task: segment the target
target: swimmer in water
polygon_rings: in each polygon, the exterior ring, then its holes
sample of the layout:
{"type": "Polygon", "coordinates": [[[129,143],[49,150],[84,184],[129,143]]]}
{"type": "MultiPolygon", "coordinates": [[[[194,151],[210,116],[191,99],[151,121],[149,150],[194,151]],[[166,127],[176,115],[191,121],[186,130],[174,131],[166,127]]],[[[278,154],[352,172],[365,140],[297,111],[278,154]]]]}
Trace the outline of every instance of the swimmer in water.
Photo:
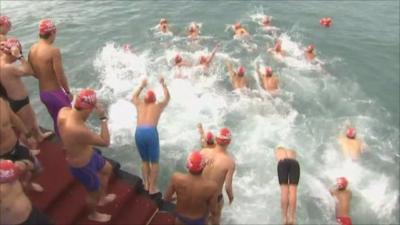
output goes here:
{"type": "Polygon", "coordinates": [[[316,54],[315,53],[315,46],[311,44],[312,45],[307,46],[307,48],[305,50],[305,58],[308,60],[306,61],[312,62],[315,58],[316,54]]]}
{"type": "Polygon", "coordinates": [[[356,137],[356,130],[354,127],[351,127],[347,128],[346,133],[345,135],[341,134],[340,135],[338,139],[341,145],[343,152],[346,156],[348,156],[353,160],[357,160],[364,151],[364,145],[362,140],[356,137]]]}
{"type": "Polygon", "coordinates": [[[249,32],[238,22],[237,23],[233,25],[233,29],[235,34],[234,35],[235,38],[246,38],[250,36],[249,32]]]}
{"type": "MultiPolygon", "coordinates": [[[[1,16],[0,17],[0,42],[3,41],[5,41],[7,39],[7,35],[8,33],[11,29],[12,25],[11,24],[11,20],[10,22],[9,17],[3,15],[1,16]]],[[[1,52],[0,54],[1,56],[1,52]]]]}
{"type": "Polygon", "coordinates": [[[279,39],[277,39],[273,48],[269,48],[268,51],[268,52],[272,53],[275,57],[282,58],[285,54],[283,49],[282,48],[282,41],[279,39]]]}
{"type": "Polygon", "coordinates": [[[208,69],[209,66],[213,59],[215,55],[217,50],[220,48],[221,44],[219,42],[214,48],[209,56],[201,55],[199,60],[199,64],[205,67],[204,68],[204,69],[208,69]]]}
{"type": "Polygon", "coordinates": [[[335,198],[336,206],[336,218],[338,225],[352,225],[352,221],[349,215],[351,198],[352,198],[352,191],[347,188],[348,184],[348,180],[344,177],[339,177],[338,179],[337,177],[336,185],[330,189],[330,194],[335,198]]]}
{"type": "Polygon", "coordinates": [[[169,25],[167,20],[165,18],[161,18],[159,24],[160,32],[166,34],[172,33],[169,29],[169,25]]]}
{"type": "Polygon", "coordinates": [[[261,19],[261,25],[265,28],[270,27],[271,19],[271,17],[266,15],[261,19]]]}
{"type": "Polygon", "coordinates": [[[225,63],[227,67],[228,71],[229,74],[231,79],[232,85],[234,89],[240,89],[247,88],[248,84],[247,78],[245,76],[245,68],[242,66],[241,66],[236,70],[237,71],[233,70],[232,64],[230,62],[226,61],[225,63]]]}
{"type": "Polygon", "coordinates": [[[192,22],[188,28],[188,38],[192,40],[197,40],[200,32],[199,25],[193,22],[192,22]]]}
{"type": "Polygon", "coordinates": [[[270,92],[276,91],[279,87],[279,81],[276,75],[272,73],[274,72],[273,71],[271,67],[265,67],[264,72],[261,71],[259,67],[259,65],[257,65],[257,67],[256,71],[259,77],[261,84],[262,88],[267,91],[270,92]]]}
{"type": "Polygon", "coordinates": [[[199,123],[198,125],[198,129],[200,136],[201,144],[202,148],[214,148],[215,146],[215,142],[214,135],[209,131],[206,133],[203,128],[202,123],[199,123]]]}
{"type": "Polygon", "coordinates": [[[281,147],[278,147],[275,151],[275,155],[278,162],[277,168],[278,176],[279,183],[281,191],[281,203],[283,224],[295,224],[297,201],[297,187],[299,182],[300,176],[300,167],[298,162],[296,158],[297,155],[295,151],[281,147]]]}

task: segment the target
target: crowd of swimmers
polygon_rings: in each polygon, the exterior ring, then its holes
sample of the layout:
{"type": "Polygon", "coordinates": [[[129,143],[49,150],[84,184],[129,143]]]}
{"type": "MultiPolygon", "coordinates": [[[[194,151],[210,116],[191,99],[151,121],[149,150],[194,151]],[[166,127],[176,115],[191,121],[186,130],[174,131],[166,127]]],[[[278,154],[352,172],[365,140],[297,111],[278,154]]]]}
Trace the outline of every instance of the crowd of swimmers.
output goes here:
{"type": "MultiPolygon", "coordinates": [[[[51,135],[57,135],[61,140],[71,174],[84,186],[88,193],[87,204],[90,210],[88,217],[92,221],[103,222],[110,221],[111,215],[99,212],[98,207],[114,202],[116,194],[107,192],[107,186],[112,170],[111,164],[104,158],[94,146],[110,146],[110,137],[106,109],[97,99],[95,90],[83,89],[73,96],[63,67],[60,49],[54,46],[57,33],[56,25],[49,18],[39,21],[39,39],[30,49],[26,60],[22,52],[22,47],[18,40],[7,36],[12,27],[8,16],[1,15],[0,22],[0,144],[0,224],[52,224],[45,215],[36,209],[25,193],[29,189],[39,192],[46,192],[39,184],[32,182],[32,177],[40,175],[41,167],[36,155],[41,153],[37,145],[51,135]],[[22,76],[32,76],[39,81],[40,100],[46,107],[54,122],[54,133],[44,132],[40,129],[32,107],[29,100],[28,93],[22,80],[22,76]],[[101,125],[99,134],[94,132],[84,123],[94,111],[101,125]]],[[[176,223],[189,225],[206,224],[220,224],[221,214],[224,203],[224,186],[230,205],[234,200],[232,183],[236,165],[233,157],[229,152],[232,135],[228,127],[221,128],[216,135],[204,129],[200,123],[198,127],[200,137],[201,149],[190,153],[186,165],[188,173],[173,173],[164,195],[164,201],[176,202],[176,223]]],[[[147,87],[146,79],[142,80],[138,88],[134,91],[131,101],[137,111],[137,127],[135,133],[135,142],[142,161],[141,168],[144,188],[150,197],[162,197],[157,185],[159,169],[160,147],[157,126],[160,116],[171,98],[164,77],[160,76],[159,82],[163,90],[163,98],[159,101],[153,91],[147,87]]],[[[296,224],[297,186],[300,179],[300,166],[295,151],[280,146],[275,149],[278,179],[281,191],[282,224],[296,224]]],[[[350,210],[351,191],[347,188],[348,182],[345,177],[340,177],[330,192],[337,200],[336,217],[339,225],[351,225],[350,210]]],[[[364,148],[361,140],[357,138],[355,128],[349,125],[345,133],[338,138],[345,154],[356,160],[364,148]]],[[[265,91],[272,91],[279,88],[279,80],[270,66],[262,69],[258,65],[256,70],[265,91]]],[[[247,87],[247,80],[244,75],[246,70],[242,65],[236,70],[228,60],[226,64],[234,89],[247,87]]],[[[198,62],[202,65],[208,67],[220,45],[219,43],[209,56],[202,56],[198,62]]],[[[285,55],[281,45],[281,40],[277,40],[270,52],[281,57],[285,55]]],[[[236,36],[246,36],[251,34],[238,23],[233,26],[236,36]]],[[[189,38],[197,38],[199,31],[199,25],[191,24],[188,30],[189,38]]],[[[170,33],[167,19],[161,19],[159,26],[160,32],[170,33]]],[[[305,51],[306,59],[311,60],[315,57],[314,46],[310,45],[305,51]]],[[[265,17],[259,22],[263,26],[271,26],[271,17],[265,17]]],[[[185,66],[185,61],[177,54],[175,61],[177,66],[185,66]]]]}

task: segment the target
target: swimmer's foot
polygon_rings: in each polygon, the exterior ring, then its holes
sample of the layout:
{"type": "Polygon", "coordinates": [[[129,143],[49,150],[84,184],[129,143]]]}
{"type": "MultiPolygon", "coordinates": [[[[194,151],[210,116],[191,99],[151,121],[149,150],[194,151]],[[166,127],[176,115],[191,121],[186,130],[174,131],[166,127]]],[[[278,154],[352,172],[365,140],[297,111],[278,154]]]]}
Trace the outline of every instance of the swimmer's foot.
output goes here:
{"type": "Polygon", "coordinates": [[[105,196],[99,201],[98,206],[103,206],[109,203],[114,201],[116,198],[116,194],[111,193],[113,194],[109,194],[105,196]]]}
{"type": "Polygon", "coordinates": [[[102,222],[102,223],[110,221],[111,217],[111,215],[97,212],[95,212],[91,213],[88,217],[88,219],[94,221],[98,222],[102,222]]]}
{"type": "Polygon", "coordinates": [[[44,190],[44,189],[40,184],[32,182],[31,185],[32,190],[36,191],[37,192],[43,192],[44,190]]]}

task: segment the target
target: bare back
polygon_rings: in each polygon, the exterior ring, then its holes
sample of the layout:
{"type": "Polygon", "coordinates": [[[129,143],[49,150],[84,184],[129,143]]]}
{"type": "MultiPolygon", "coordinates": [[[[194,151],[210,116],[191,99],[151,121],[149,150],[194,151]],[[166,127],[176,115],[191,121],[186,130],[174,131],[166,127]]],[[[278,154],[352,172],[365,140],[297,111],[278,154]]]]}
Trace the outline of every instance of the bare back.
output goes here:
{"type": "Polygon", "coordinates": [[[346,137],[343,136],[339,138],[339,141],[341,145],[343,151],[346,156],[350,156],[350,158],[354,160],[359,158],[359,157],[363,150],[363,145],[361,140],[357,139],[350,139],[346,137]]]}
{"type": "Polygon", "coordinates": [[[42,91],[50,91],[59,90],[61,87],[59,82],[56,76],[53,59],[55,53],[58,49],[47,43],[39,41],[39,42],[33,45],[30,50],[29,55],[29,61],[31,65],[33,70],[37,77],[39,81],[39,89],[42,91]]]}
{"type": "Polygon", "coordinates": [[[336,202],[336,216],[339,217],[349,217],[350,203],[352,196],[352,194],[350,190],[346,189],[347,190],[340,190],[342,191],[336,190],[332,193],[335,198],[336,202]]]}
{"type": "Polygon", "coordinates": [[[30,201],[23,191],[21,183],[18,180],[13,182],[8,183],[0,184],[0,224],[8,224],[12,225],[16,224],[20,224],[27,220],[29,216],[32,209],[32,205],[30,201]]]}
{"type": "Polygon", "coordinates": [[[199,176],[187,175],[180,173],[175,173],[172,178],[174,187],[177,197],[177,206],[176,211],[180,214],[190,218],[198,218],[203,217],[208,214],[212,205],[213,197],[216,203],[216,197],[217,186],[215,182],[205,179],[200,175],[199,176]]]}
{"type": "Polygon", "coordinates": [[[225,180],[227,175],[230,170],[235,167],[235,163],[232,157],[225,152],[221,152],[215,149],[216,148],[212,149],[208,148],[209,149],[204,149],[201,151],[204,155],[207,160],[207,166],[204,168],[202,176],[208,179],[215,181],[217,184],[218,189],[218,194],[222,194],[222,191],[225,180]]]}
{"type": "Polygon", "coordinates": [[[91,132],[86,126],[84,122],[75,119],[71,116],[73,108],[65,107],[60,110],[58,117],[58,124],[60,136],[63,141],[64,147],[66,150],[66,159],[71,166],[76,167],[82,167],[88,163],[93,153],[92,146],[84,141],[79,141],[82,135],[88,132],[91,132]]]}
{"type": "Polygon", "coordinates": [[[243,76],[244,77],[241,77],[237,75],[235,75],[232,79],[232,84],[234,88],[235,89],[239,89],[246,88],[248,85],[247,78],[243,76]]]}
{"type": "Polygon", "coordinates": [[[147,104],[142,101],[137,106],[137,126],[147,125],[148,126],[157,126],[160,116],[163,110],[163,107],[158,103],[151,103],[147,104]]]}
{"type": "Polygon", "coordinates": [[[265,90],[269,91],[273,91],[278,89],[278,84],[279,82],[276,76],[266,77],[264,75],[263,82],[263,86],[265,90]]]}
{"type": "Polygon", "coordinates": [[[11,110],[9,105],[8,104],[4,99],[0,97],[0,149],[0,155],[2,155],[10,151],[17,141],[17,138],[13,129],[12,126],[11,118],[10,113],[11,110]]]}
{"type": "Polygon", "coordinates": [[[280,161],[286,159],[296,159],[297,153],[294,151],[289,149],[281,148],[283,147],[279,147],[275,150],[275,154],[277,161],[280,161]]]}

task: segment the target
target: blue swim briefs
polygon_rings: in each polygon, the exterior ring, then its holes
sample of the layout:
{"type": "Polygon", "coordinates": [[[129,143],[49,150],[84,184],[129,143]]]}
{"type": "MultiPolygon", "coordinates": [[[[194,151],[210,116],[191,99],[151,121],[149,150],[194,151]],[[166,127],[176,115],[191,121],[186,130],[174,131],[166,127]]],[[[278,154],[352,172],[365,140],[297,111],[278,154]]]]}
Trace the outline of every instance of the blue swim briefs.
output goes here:
{"type": "Polygon", "coordinates": [[[135,136],[135,140],[139,153],[141,157],[142,161],[149,162],[158,163],[159,159],[159,138],[157,130],[157,128],[153,126],[140,126],[136,128],[135,136]]]}

